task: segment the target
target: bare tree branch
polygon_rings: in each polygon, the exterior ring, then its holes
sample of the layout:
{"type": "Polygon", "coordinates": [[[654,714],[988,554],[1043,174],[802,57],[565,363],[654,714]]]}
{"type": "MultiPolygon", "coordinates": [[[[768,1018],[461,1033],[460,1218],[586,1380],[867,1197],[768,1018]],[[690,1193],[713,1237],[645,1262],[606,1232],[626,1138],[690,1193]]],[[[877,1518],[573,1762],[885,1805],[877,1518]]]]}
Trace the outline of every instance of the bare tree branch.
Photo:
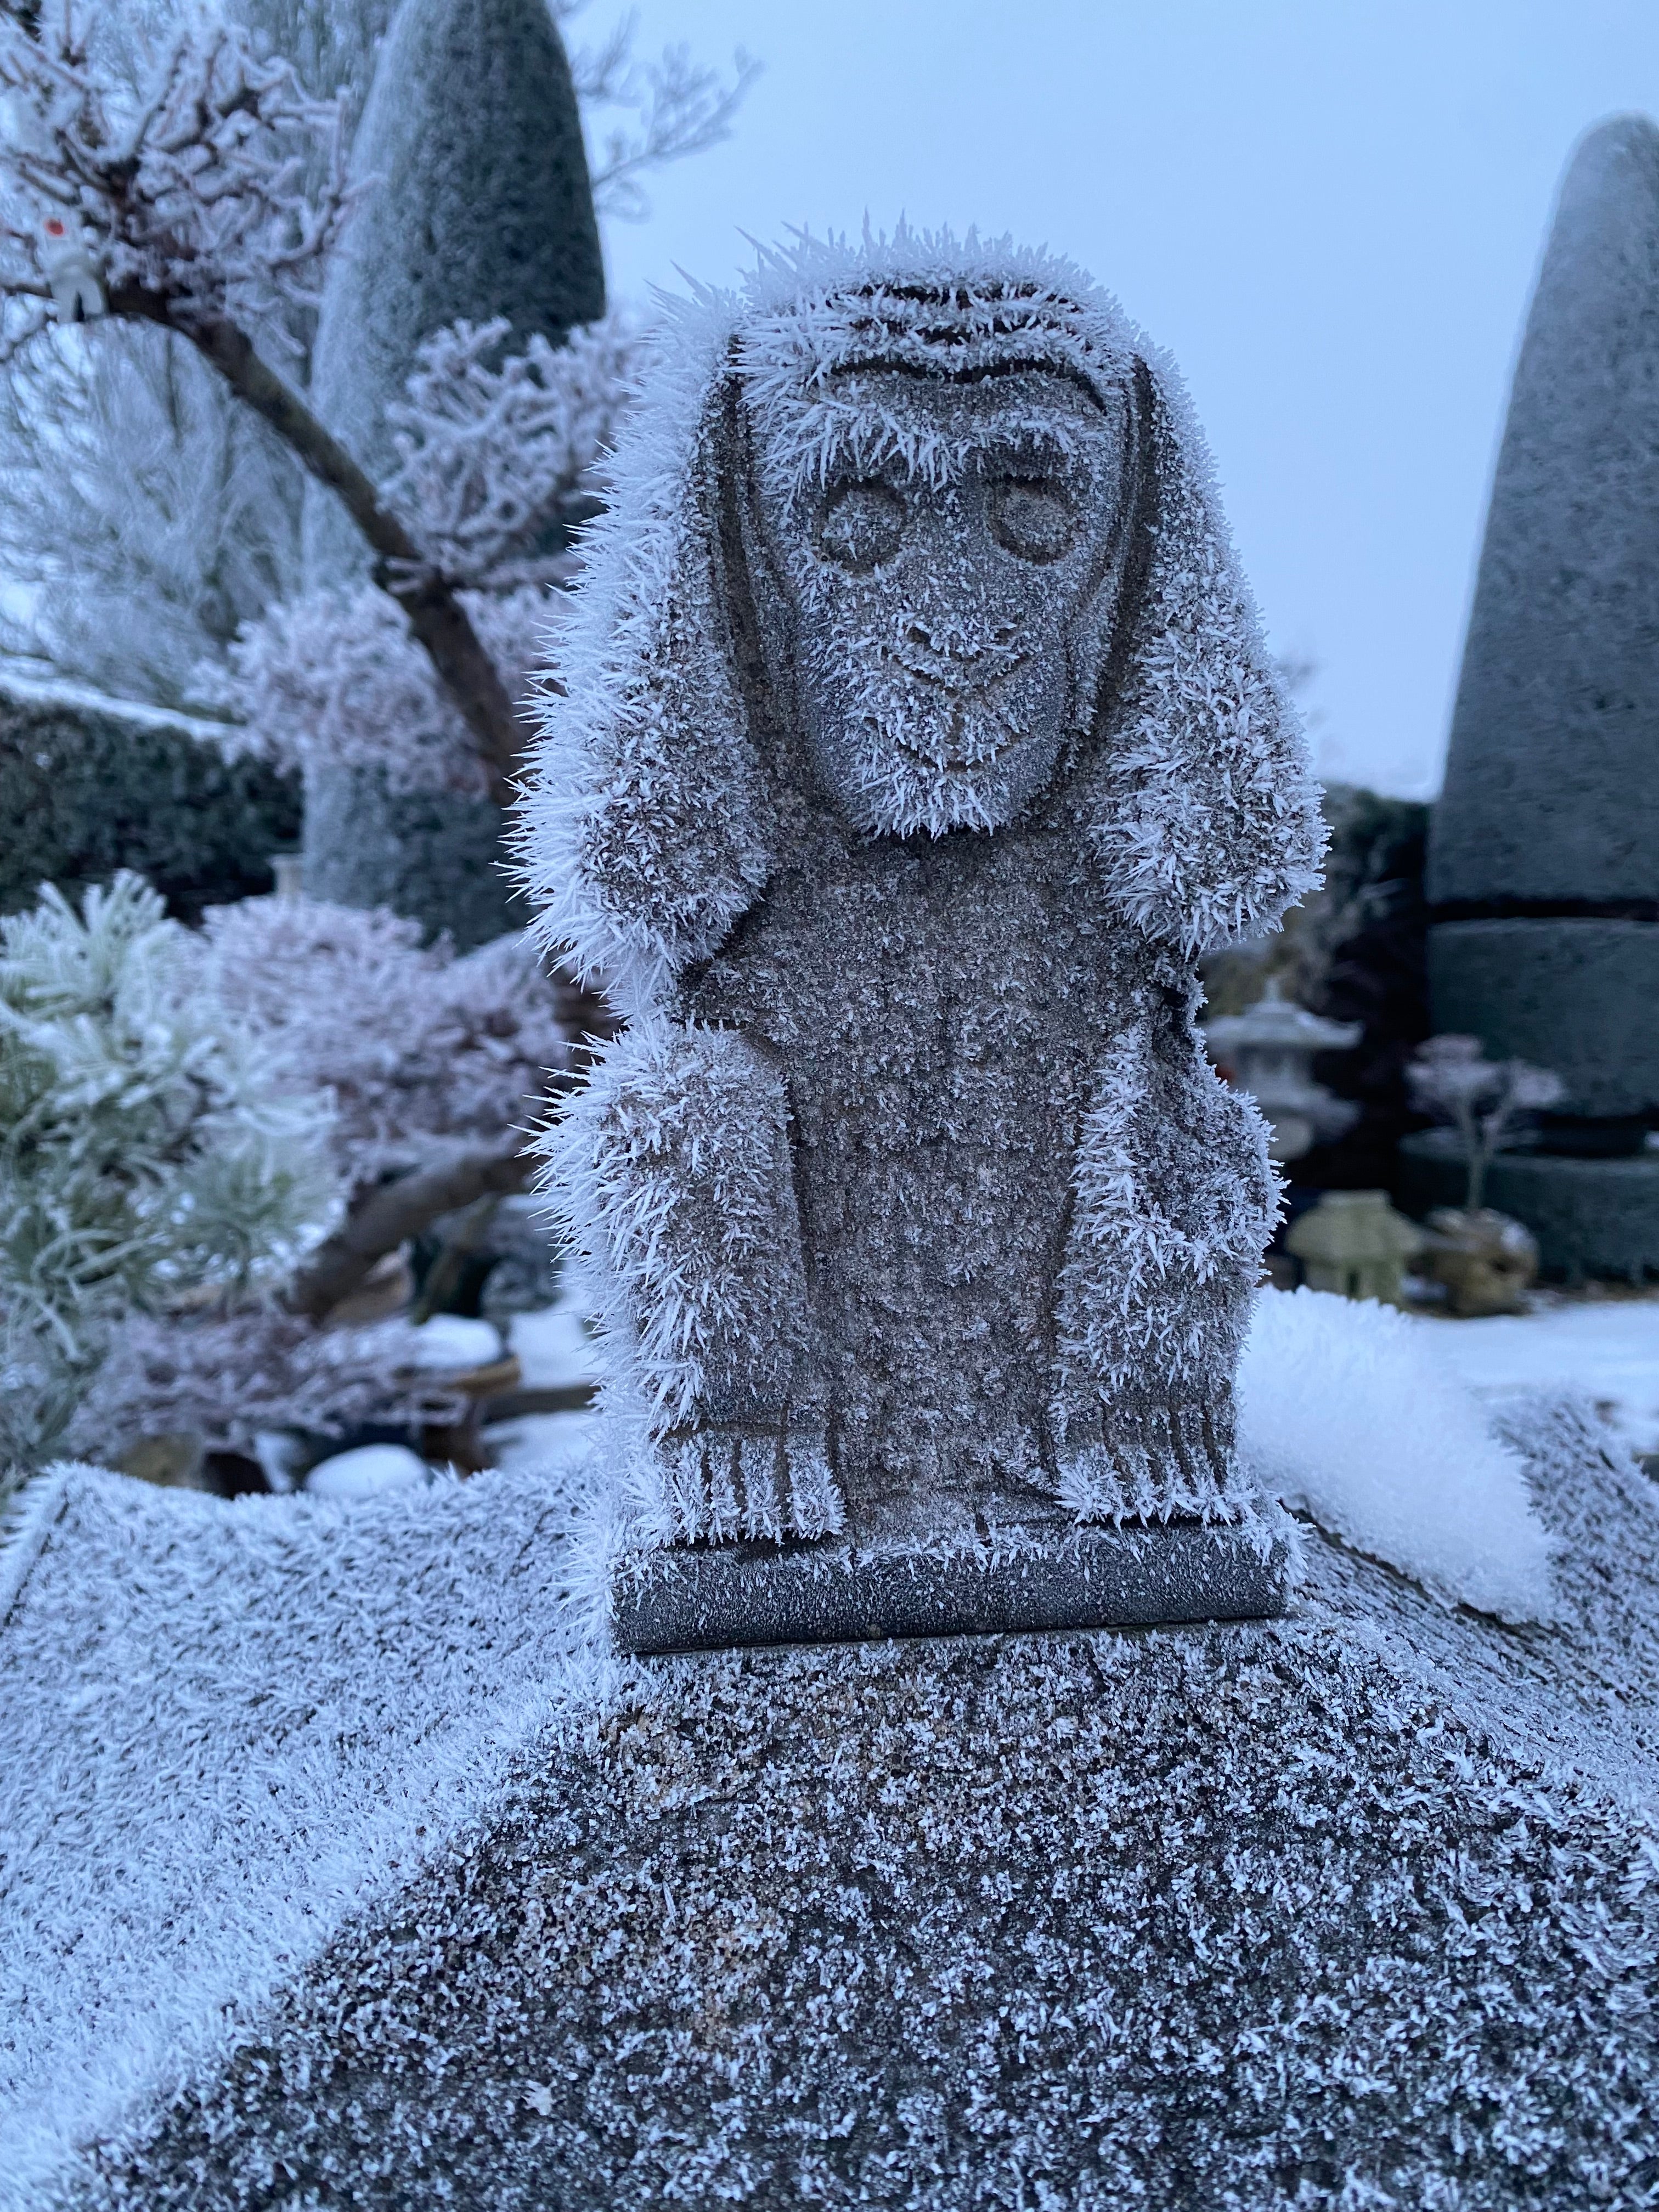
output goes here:
{"type": "MultiPolygon", "coordinates": [[[[641,180],[647,172],[719,145],[729,137],[735,117],[762,67],[740,48],[734,53],[731,76],[694,59],[685,44],[669,46],[653,60],[641,62],[633,53],[637,21],[631,14],[623,18],[598,46],[571,48],[572,80],[585,107],[616,107],[630,112],[632,122],[611,129],[590,151],[591,183],[597,208],[624,220],[640,220],[649,211],[641,180]]],[[[586,0],[552,0],[554,15],[562,27],[579,15],[586,0]]]]}
{"type": "Polygon", "coordinates": [[[357,1287],[380,1259],[420,1233],[436,1218],[490,1196],[504,1196],[526,1188],[534,1164],[523,1152],[492,1150],[465,1153],[374,1188],[350,1212],[342,1227],[315,1249],[290,1285],[285,1302],[290,1310],[319,1322],[357,1287]]]}

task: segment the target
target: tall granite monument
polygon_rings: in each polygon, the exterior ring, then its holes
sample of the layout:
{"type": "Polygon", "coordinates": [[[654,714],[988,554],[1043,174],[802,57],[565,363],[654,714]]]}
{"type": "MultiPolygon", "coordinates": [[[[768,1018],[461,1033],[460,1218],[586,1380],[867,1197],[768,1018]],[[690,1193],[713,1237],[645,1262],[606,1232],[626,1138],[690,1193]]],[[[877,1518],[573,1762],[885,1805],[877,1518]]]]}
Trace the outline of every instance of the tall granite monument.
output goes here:
{"type": "Polygon", "coordinates": [[[1079,272],[1038,254],[903,235],[855,252],[812,244],[767,264],[740,298],[705,296],[670,329],[593,544],[523,834],[544,939],[602,978],[629,1023],[549,1143],[553,1182],[595,1273],[611,1358],[602,1422],[624,1509],[615,1590],[622,1640],[632,1649],[1261,1613],[1282,1603],[1282,1565],[1235,1453],[1231,1377],[1278,1199],[1259,1115],[1212,1073],[1194,1026],[1198,955],[1267,923],[1315,879],[1321,831],[1303,749],[1217,512],[1200,440],[1171,368],[1079,272]]]}
{"type": "Polygon", "coordinates": [[[1626,116],[1599,126],[1581,144],[1566,175],[1527,325],[1495,478],[1455,713],[1443,793],[1433,814],[1429,863],[1431,998],[1436,1029],[1478,1036],[1493,1056],[1517,1056],[1556,1070],[1569,1085],[1559,1115],[1547,1121],[1541,1152],[1500,1159],[1492,1182],[1492,1202],[1520,1215],[1540,1236],[1547,1264],[1575,1271],[1632,1273],[1659,1267],[1659,1158],[1642,1148],[1659,1115],[1659,130],[1644,118],[1626,116]]]}
{"type": "MultiPolygon", "coordinates": [[[[605,312],[603,265],[576,95],[559,30],[545,0],[402,0],[382,43],[351,156],[351,177],[363,192],[340,249],[331,257],[318,319],[312,398],[323,419],[369,474],[383,483],[398,460],[387,404],[402,398],[422,343],[450,323],[509,319],[517,346],[538,331],[556,344],[605,312]]],[[[518,925],[503,872],[501,811],[482,788],[406,781],[381,765],[320,760],[307,766],[304,878],[311,896],[354,906],[386,905],[470,949],[518,925]]],[[[304,509],[307,587],[351,587],[367,578],[374,563],[361,534],[333,494],[313,486],[304,509]]]]}

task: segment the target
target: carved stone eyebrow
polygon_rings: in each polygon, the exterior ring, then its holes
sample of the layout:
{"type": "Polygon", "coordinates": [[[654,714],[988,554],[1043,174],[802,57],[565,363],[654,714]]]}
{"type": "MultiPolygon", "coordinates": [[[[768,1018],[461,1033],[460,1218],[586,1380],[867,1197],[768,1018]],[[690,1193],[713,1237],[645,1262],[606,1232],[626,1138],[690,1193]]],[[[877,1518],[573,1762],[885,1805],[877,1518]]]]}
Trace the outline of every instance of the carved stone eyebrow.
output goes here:
{"type": "Polygon", "coordinates": [[[1089,441],[1085,434],[1068,434],[1067,427],[1056,422],[1000,418],[987,424],[976,442],[977,460],[981,470],[988,468],[1018,476],[1036,477],[1070,475],[1088,448],[1089,441]]]}
{"type": "Polygon", "coordinates": [[[985,471],[987,465],[1036,476],[1071,474],[1106,425],[1103,410],[1093,422],[1079,416],[1076,420],[1019,400],[987,419],[955,425],[931,422],[855,387],[828,394],[804,414],[790,442],[795,490],[815,490],[849,478],[878,477],[899,488],[909,482],[936,490],[985,471]]]}

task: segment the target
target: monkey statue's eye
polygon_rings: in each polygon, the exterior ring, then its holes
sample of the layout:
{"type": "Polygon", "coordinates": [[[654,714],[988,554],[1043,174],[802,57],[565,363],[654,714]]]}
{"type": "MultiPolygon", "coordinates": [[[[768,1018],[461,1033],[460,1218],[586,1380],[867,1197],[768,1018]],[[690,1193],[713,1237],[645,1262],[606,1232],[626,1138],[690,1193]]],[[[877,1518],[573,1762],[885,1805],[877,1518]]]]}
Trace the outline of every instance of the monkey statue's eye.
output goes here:
{"type": "Polygon", "coordinates": [[[904,508],[899,495],[885,483],[872,480],[856,480],[832,488],[827,499],[820,527],[820,543],[826,556],[855,573],[866,571],[891,558],[898,549],[904,526],[904,508]]]}
{"type": "Polygon", "coordinates": [[[1014,478],[1000,481],[992,487],[989,501],[990,525],[996,539],[1006,550],[1027,561],[1045,564],[1066,553],[1075,536],[1076,519],[1073,508],[1060,493],[1044,483],[1014,478]]]}

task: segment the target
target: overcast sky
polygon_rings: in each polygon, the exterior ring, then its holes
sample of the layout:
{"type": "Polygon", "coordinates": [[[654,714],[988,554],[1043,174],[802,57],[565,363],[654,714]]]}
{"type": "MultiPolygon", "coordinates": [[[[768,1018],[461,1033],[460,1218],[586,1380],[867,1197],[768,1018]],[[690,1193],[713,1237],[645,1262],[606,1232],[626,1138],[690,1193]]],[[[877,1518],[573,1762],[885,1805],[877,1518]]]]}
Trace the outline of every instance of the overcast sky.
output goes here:
{"type": "MultiPolygon", "coordinates": [[[[731,143],[658,179],[650,219],[608,232],[613,292],[676,284],[675,268],[726,281],[747,258],[743,236],[911,220],[1012,233],[1079,259],[1178,359],[1212,442],[1231,522],[1276,647],[1319,662],[1308,697],[1323,772],[1423,796],[1437,784],[1472,573],[1514,349],[1559,178],[1574,142],[1589,124],[1620,110],[1659,111],[1659,0],[640,0],[641,44],[685,39],[709,59],[744,46],[765,64],[731,143]]],[[[615,11],[598,0],[569,34],[599,29],[615,11]]]]}

